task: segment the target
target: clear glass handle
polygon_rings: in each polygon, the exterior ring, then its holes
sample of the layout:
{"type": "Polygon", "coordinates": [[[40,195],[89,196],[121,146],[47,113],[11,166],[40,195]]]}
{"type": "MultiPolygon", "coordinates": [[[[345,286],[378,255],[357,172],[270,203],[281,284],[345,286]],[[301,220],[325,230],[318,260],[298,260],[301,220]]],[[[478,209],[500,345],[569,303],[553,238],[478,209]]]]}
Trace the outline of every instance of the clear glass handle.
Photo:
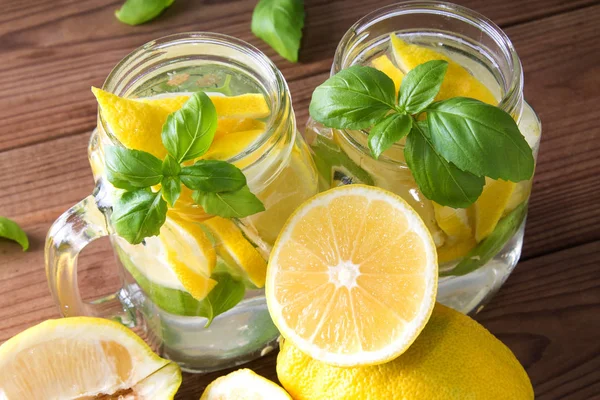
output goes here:
{"type": "Polygon", "coordinates": [[[77,278],[77,262],[79,253],[88,244],[97,239],[108,235],[105,217],[97,207],[94,196],[90,195],[68,210],[56,220],[50,229],[46,239],[45,252],[46,273],[51,293],[63,316],[91,316],[108,318],[117,320],[127,326],[135,326],[133,307],[120,300],[126,297],[118,295],[123,289],[109,296],[89,302],[84,302],[80,295],[77,278]]]}

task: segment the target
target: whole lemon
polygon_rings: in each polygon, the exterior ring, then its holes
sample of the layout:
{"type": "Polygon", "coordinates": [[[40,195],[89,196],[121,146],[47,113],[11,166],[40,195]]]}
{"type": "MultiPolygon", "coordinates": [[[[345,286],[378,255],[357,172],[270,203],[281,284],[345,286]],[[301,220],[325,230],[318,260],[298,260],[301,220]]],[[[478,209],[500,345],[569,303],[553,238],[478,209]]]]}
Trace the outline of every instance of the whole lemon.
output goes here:
{"type": "Polygon", "coordinates": [[[384,364],[362,367],[342,368],[329,365],[309,358],[286,339],[282,345],[277,361],[277,372],[280,382],[295,400],[345,399],[360,400],[447,400],[451,399],[470,400],[510,400],[533,399],[534,395],[531,383],[524,369],[509,349],[478,323],[467,316],[437,303],[430,320],[420,335],[407,351],[393,361],[384,364]]]}

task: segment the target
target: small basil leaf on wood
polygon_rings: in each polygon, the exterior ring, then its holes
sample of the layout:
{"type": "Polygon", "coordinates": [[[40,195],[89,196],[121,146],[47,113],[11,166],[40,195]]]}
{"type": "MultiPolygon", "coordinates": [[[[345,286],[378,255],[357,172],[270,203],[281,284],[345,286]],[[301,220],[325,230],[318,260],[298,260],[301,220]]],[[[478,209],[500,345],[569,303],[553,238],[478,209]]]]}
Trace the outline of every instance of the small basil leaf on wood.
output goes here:
{"type": "Polygon", "coordinates": [[[237,280],[227,273],[221,272],[211,274],[211,278],[219,282],[200,303],[199,311],[199,315],[208,319],[205,328],[209,327],[215,317],[227,311],[235,306],[243,299],[245,292],[245,286],[241,281],[237,280]]]}
{"type": "Polygon", "coordinates": [[[117,19],[122,22],[131,25],[138,25],[149,21],[155,18],[163,12],[168,7],[172,4],[174,0],[126,0],[122,7],[115,12],[117,19]]]}
{"type": "Polygon", "coordinates": [[[485,183],[485,179],[459,169],[447,161],[435,150],[430,141],[429,134],[423,124],[415,123],[407,138],[404,154],[408,166],[420,190],[425,197],[436,202],[441,205],[457,208],[465,208],[472,204],[481,194],[485,183]]]}
{"type": "Polygon", "coordinates": [[[226,218],[242,218],[265,210],[263,203],[251,192],[247,186],[242,187],[244,188],[235,191],[218,193],[216,192],[207,192],[196,190],[193,194],[193,198],[196,203],[202,206],[205,211],[209,214],[220,216],[226,218]]]}
{"type": "Polygon", "coordinates": [[[447,61],[439,60],[433,60],[417,66],[408,72],[402,81],[399,93],[398,106],[410,114],[416,114],[432,103],[439,91],[443,81],[448,65],[447,61]]]}
{"type": "Polygon", "coordinates": [[[467,274],[483,266],[491,260],[506,244],[514,235],[519,228],[527,211],[527,204],[526,200],[499,221],[494,231],[467,254],[463,260],[453,269],[439,274],[443,276],[459,276],[467,274]]]}
{"type": "Polygon", "coordinates": [[[219,192],[234,191],[243,188],[246,184],[246,178],[240,169],[231,164],[224,161],[216,160],[199,160],[194,165],[182,168],[180,178],[184,185],[193,190],[199,190],[207,192],[219,192]]]}
{"type": "Polygon", "coordinates": [[[146,189],[140,189],[133,191],[127,191],[117,198],[113,206],[113,211],[111,217],[112,225],[115,229],[117,233],[131,244],[139,244],[147,237],[158,235],[161,227],[166,220],[167,204],[162,197],[160,192],[154,193],[146,189]]]}
{"type": "Polygon", "coordinates": [[[516,182],[530,179],[534,170],[534,160],[532,151],[512,117],[507,113],[497,107],[469,98],[456,97],[451,99],[431,104],[426,110],[431,136],[431,142],[439,154],[462,170],[467,171],[479,176],[485,176],[495,179],[502,179],[516,182]]]}
{"type": "Polygon", "coordinates": [[[368,139],[368,145],[374,158],[377,159],[381,154],[392,146],[396,142],[404,137],[410,132],[412,125],[412,118],[408,115],[395,113],[387,116],[376,124],[370,131],[368,139]]]}
{"type": "Polygon", "coordinates": [[[251,29],[254,34],[268,44],[283,57],[292,62],[297,62],[304,23],[304,8],[302,0],[260,0],[256,6],[252,16],[251,29]]]}
{"type": "Polygon", "coordinates": [[[384,73],[374,68],[356,65],[343,70],[331,77],[315,89],[312,96],[309,111],[312,118],[326,126],[341,129],[365,129],[370,127],[395,108],[395,87],[393,81],[384,73]]]}
{"type": "Polygon", "coordinates": [[[179,176],[167,176],[162,179],[161,185],[161,190],[163,197],[167,202],[170,207],[174,206],[180,195],[181,191],[181,182],[179,176]]]}
{"type": "Polygon", "coordinates": [[[22,247],[23,251],[27,251],[29,247],[29,242],[28,238],[26,234],[18,224],[12,220],[5,217],[0,217],[0,238],[5,238],[17,242],[22,247]]]}
{"type": "Polygon", "coordinates": [[[124,148],[116,146],[106,146],[105,151],[106,175],[109,182],[114,186],[121,189],[132,190],[149,187],[160,183],[162,176],[162,161],[151,154],[143,151],[124,148]]]}
{"type": "Polygon", "coordinates": [[[213,140],[217,125],[217,115],[215,107],[209,97],[203,92],[198,92],[193,94],[181,109],[169,115],[163,127],[161,137],[164,145],[170,155],[179,163],[197,158],[206,152],[209,148],[213,140]]]}

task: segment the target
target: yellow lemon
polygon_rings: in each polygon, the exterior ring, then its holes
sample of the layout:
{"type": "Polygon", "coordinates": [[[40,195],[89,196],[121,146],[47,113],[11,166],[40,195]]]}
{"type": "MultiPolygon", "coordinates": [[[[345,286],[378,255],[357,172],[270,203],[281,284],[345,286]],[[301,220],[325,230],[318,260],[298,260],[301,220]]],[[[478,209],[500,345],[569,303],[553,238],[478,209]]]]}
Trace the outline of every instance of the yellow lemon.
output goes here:
{"type": "Polygon", "coordinates": [[[457,209],[446,206],[442,206],[434,202],[433,202],[435,218],[437,223],[444,233],[450,237],[464,238],[468,237],[472,237],[472,231],[466,209],[457,209]]]}
{"type": "Polygon", "coordinates": [[[231,220],[216,216],[205,221],[204,224],[209,230],[214,242],[217,253],[234,271],[229,271],[236,275],[240,275],[249,281],[255,286],[259,288],[264,287],[267,264],[265,260],[254,246],[244,236],[239,228],[231,220]]]}
{"type": "Polygon", "coordinates": [[[510,350],[478,323],[467,316],[438,304],[425,328],[407,351],[396,359],[385,364],[365,367],[341,368],[312,359],[286,339],[283,344],[277,360],[277,374],[282,385],[295,400],[377,400],[381,399],[408,400],[460,400],[469,399],[502,400],[534,400],[534,393],[529,378],[523,368],[510,350]]]}
{"type": "Polygon", "coordinates": [[[443,60],[448,62],[448,68],[436,100],[442,100],[455,97],[468,97],[476,99],[489,104],[497,105],[498,101],[486,86],[484,85],[463,67],[448,57],[431,49],[425,47],[407,43],[394,34],[390,34],[390,38],[392,45],[392,50],[396,63],[404,73],[409,71],[419,65],[432,60],[443,60]]]}
{"type": "Polygon", "coordinates": [[[217,379],[210,384],[203,393],[200,400],[293,400],[280,386],[248,369],[240,369],[217,379]]]}
{"type": "Polygon", "coordinates": [[[369,365],[385,362],[404,352],[416,338],[427,322],[435,301],[438,273],[435,246],[426,226],[418,215],[401,197],[378,188],[362,185],[346,185],[318,194],[299,207],[286,223],[271,253],[267,273],[266,296],[270,314],[282,335],[311,357],[325,362],[341,366],[369,365]]]}
{"type": "Polygon", "coordinates": [[[472,205],[475,217],[475,238],[478,243],[488,236],[495,228],[498,222],[503,215],[515,188],[515,183],[508,181],[487,179],[482,193],[475,203],[472,205]]]}
{"type": "Polygon", "coordinates": [[[0,398],[26,400],[51,399],[116,398],[154,399],[172,399],[181,383],[181,374],[178,365],[155,355],[148,345],[127,328],[115,322],[100,318],[75,317],[56,320],[48,320],[17,335],[0,346],[0,398]]]}
{"type": "Polygon", "coordinates": [[[475,247],[477,243],[473,237],[466,237],[455,240],[449,240],[445,242],[443,246],[437,248],[438,261],[440,265],[449,262],[456,260],[465,256],[475,247]]]}
{"type": "Polygon", "coordinates": [[[384,73],[393,80],[395,87],[396,94],[397,96],[403,77],[404,77],[404,73],[398,69],[386,55],[382,55],[373,60],[371,63],[373,67],[384,73]]]}

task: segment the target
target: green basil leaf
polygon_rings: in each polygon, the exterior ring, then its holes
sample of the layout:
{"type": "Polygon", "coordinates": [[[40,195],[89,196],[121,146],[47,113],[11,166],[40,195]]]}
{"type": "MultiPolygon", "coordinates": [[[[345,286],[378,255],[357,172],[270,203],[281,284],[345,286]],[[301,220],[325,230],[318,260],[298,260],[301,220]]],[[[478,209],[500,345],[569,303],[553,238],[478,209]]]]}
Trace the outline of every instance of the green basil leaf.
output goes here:
{"type": "Polygon", "coordinates": [[[302,0],[260,0],[256,6],[252,16],[251,29],[253,34],[264,41],[268,44],[283,57],[292,62],[297,62],[305,16],[303,2],[302,0]]]}
{"type": "Polygon", "coordinates": [[[220,216],[226,218],[242,218],[265,210],[264,206],[260,200],[252,193],[246,185],[237,191],[217,193],[213,192],[194,191],[193,198],[196,203],[202,206],[205,211],[209,214],[220,216]]]}
{"type": "Polygon", "coordinates": [[[117,188],[129,190],[134,190],[149,187],[160,183],[162,176],[161,161],[151,154],[143,151],[114,146],[106,146],[105,151],[106,175],[109,182],[117,188]]]}
{"type": "Polygon", "coordinates": [[[238,190],[242,188],[246,185],[246,178],[240,169],[231,164],[224,161],[216,160],[199,160],[193,166],[183,167],[180,176],[184,185],[193,190],[199,190],[207,192],[225,192],[238,190]]]}
{"type": "Polygon", "coordinates": [[[163,161],[162,166],[162,172],[164,176],[172,176],[170,177],[178,176],[181,172],[181,166],[172,156],[168,155],[167,155],[163,161]]]}
{"type": "Polygon", "coordinates": [[[178,199],[180,195],[181,191],[181,182],[179,176],[167,176],[162,179],[161,185],[162,197],[166,200],[169,206],[173,207],[178,199]]]}
{"type": "Polygon", "coordinates": [[[232,308],[242,300],[245,294],[245,285],[240,281],[235,279],[228,273],[219,272],[212,274],[211,278],[218,282],[216,286],[210,291],[206,298],[200,301],[199,315],[209,319],[204,328],[209,327],[214,318],[232,308]]]}
{"type": "Polygon", "coordinates": [[[518,230],[527,212],[527,200],[518,206],[499,221],[494,231],[467,254],[463,260],[453,269],[439,274],[442,276],[461,276],[476,270],[490,261],[506,244],[514,235],[518,230]]]}
{"type": "Polygon", "coordinates": [[[209,97],[203,92],[196,92],[189,99],[179,110],[169,115],[162,129],[162,141],[169,154],[179,163],[197,158],[206,152],[209,148],[213,140],[217,125],[217,115],[215,107],[209,97]]]}
{"type": "Polygon", "coordinates": [[[28,250],[29,246],[29,241],[27,236],[20,226],[15,222],[9,219],[4,217],[0,217],[0,238],[5,238],[16,242],[20,244],[24,251],[28,250]]]}
{"type": "Polygon", "coordinates": [[[425,197],[442,205],[458,208],[465,208],[475,202],[482,192],[485,183],[485,179],[459,169],[447,161],[435,150],[430,141],[429,134],[423,124],[416,123],[408,135],[404,153],[407,164],[420,190],[425,197]]]}
{"type": "Polygon", "coordinates": [[[439,91],[443,81],[448,65],[447,61],[439,60],[433,60],[417,66],[408,72],[402,81],[399,93],[398,106],[410,114],[416,114],[432,103],[439,91]]]}
{"type": "Polygon", "coordinates": [[[132,244],[139,244],[147,237],[158,235],[161,227],[166,220],[167,204],[162,197],[160,192],[154,193],[145,189],[139,189],[135,191],[126,191],[114,202],[111,218],[112,224],[118,234],[132,244]]]}
{"type": "Polygon", "coordinates": [[[312,95],[309,111],[312,118],[326,126],[341,129],[365,129],[370,127],[383,117],[391,110],[395,108],[395,87],[393,81],[384,73],[374,68],[355,65],[341,71],[316,88],[312,95]]]}
{"type": "Polygon", "coordinates": [[[377,159],[381,154],[392,146],[396,142],[404,137],[410,132],[412,125],[412,119],[409,115],[403,114],[395,113],[387,116],[376,124],[370,131],[368,139],[368,145],[374,158],[377,159]]]}
{"type": "Polygon", "coordinates": [[[155,18],[163,12],[168,7],[173,3],[173,0],[127,0],[120,9],[115,12],[116,17],[122,22],[131,25],[138,25],[149,21],[155,18]]]}
{"type": "Polygon", "coordinates": [[[436,150],[448,161],[454,164],[463,171],[467,171],[479,176],[487,176],[493,179],[502,179],[515,182],[531,179],[534,169],[534,160],[532,151],[515,122],[510,115],[499,108],[474,99],[458,97],[434,103],[426,109],[431,136],[431,140],[436,150]]]}

